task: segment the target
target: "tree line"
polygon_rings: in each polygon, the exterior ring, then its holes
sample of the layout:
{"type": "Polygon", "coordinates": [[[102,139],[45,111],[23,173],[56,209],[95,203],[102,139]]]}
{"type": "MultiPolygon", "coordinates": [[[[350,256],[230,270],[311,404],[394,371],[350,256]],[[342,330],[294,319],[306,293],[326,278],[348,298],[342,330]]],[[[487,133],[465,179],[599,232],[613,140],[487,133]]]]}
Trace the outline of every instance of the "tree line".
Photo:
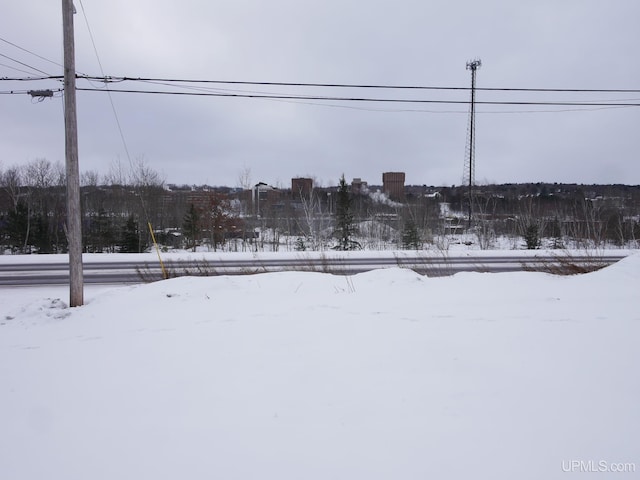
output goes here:
{"type": "MultiPolygon", "coordinates": [[[[115,162],[104,177],[93,171],[81,174],[81,195],[83,247],[87,253],[142,252],[150,248],[153,236],[163,248],[180,248],[236,251],[392,249],[448,248],[451,242],[464,242],[483,249],[496,248],[499,239],[510,239],[512,248],[561,248],[615,246],[637,247],[640,236],[640,186],[617,185],[515,184],[476,186],[471,197],[472,222],[466,217],[470,193],[463,187],[407,186],[405,198],[392,200],[373,187],[365,191],[355,190],[342,175],[338,185],[325,188],[315,187],[306,192],[247,185],[242,188],[217,187],[168,186],[163,178],[141,159],[125,167],[115,162]]],[[[14,253],[65,253],[67,248],[65,232],[66,208],[65,175],[63,166],[38,158],[23,166],[0,169],[0,251],[14,253]]]]}

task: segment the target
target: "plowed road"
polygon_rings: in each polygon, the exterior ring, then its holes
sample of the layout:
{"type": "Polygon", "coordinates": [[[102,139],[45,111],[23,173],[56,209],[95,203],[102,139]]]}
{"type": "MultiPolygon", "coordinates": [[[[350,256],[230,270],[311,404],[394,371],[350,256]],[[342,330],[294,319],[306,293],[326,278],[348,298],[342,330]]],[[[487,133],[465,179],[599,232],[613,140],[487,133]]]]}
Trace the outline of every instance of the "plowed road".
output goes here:
{"type": "MultiPolygon", "coordinates": [[[[168,276],[199,275],[228,275],[249,274],[278,271],[314,271],[338,274],[353,274],[380,268],[410,268],[422,274],[433,276],[443,276],[465,271],[488,272],[505,272],[527,270],[572,270],[574,266],[583,267],[605,266],[616,262],[630,254],[630,250],[608,250],[595,252],[513,251],[426,252],[366,252],[290,253],[250,254],[246,253],[228,254],[164,254],[163,262],[168,276]]],[[[92,284],[130,284],[163,279],[163,273],[157,256],[153,254],[97,254],[84,256],[83,262],[84,282],[92,284]]],[[[68,283],[68,258],[64,255],[32,255],[22,256],[0,255],[0,286],[18,286],[59,285],[68,283]]]]}

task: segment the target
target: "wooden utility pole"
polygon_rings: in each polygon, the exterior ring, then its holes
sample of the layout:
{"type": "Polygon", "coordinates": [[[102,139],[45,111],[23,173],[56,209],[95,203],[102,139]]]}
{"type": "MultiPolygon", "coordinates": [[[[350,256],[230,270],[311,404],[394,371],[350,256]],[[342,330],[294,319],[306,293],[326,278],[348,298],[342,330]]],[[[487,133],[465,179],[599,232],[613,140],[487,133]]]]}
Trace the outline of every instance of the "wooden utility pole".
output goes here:
{"type": "Polygon", "coordinates": [[[76,109],[76,84],[74,34],[73,16],[75,11],[72,0],[62,0],[64,59],[64,107],[65,129],[66,174],[67,188],[67,218],[66,231],[69,253],[70,305],[72,307],[83,305],[83,278],[81,216],[78,155],[77,118],[76,109]]]}

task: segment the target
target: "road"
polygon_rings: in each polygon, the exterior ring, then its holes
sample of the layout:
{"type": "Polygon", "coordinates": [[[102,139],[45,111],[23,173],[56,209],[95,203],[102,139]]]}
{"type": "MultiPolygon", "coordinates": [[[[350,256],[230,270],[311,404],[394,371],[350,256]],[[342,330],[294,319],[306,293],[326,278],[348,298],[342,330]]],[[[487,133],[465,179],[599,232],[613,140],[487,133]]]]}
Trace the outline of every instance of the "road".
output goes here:
{"type": "MultiPolygon", "coordinates": [[[[461,253],[437,252],[345,252],[284,254],[238,254],[204,255],[200,258],[187,255],[166,255],[164,260],[165,270],[170,276],[197,275],[238,275],[290,270],[297,271],[314,271],[338,274],[355,274],[375,269],[396,267],[409,268],[429,276],[443,276],[465,271],[486,272],[506,272],[530,270],[577,273],[583,268],[590,269],[615,263],[630,254],[629,250],[610,250],[594,254],[542,251],[502,251],[494,253],[487,251],[472,251],[461,253]]],[[[164,277],[157,256],[149,254],[105,254],[101,255],[86,255],[83,262],[85,284],[130,284],[160,280],[164,277]]],[[[68,261],[65,255],[33,256],[0,256],[0,286],[68,285],[68,261]]]]}

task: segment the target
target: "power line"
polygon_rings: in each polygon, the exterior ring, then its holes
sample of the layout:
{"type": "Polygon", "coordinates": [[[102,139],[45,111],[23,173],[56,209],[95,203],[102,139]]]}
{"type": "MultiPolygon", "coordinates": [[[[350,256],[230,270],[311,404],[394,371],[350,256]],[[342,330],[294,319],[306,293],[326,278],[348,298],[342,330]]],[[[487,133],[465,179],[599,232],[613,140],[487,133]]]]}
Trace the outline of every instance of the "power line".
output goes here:
{"type": "MultiPolygon", "coordinates": [[[[106,83],[105,86],[120,136],[124,149],[130,165],[132,175],[139,175],[135,170],[127,144],[115,105],[110,91],[106,83]]],[[[82,0],[79,0],[85,21],[93,47],[96,58],[102,75],[104,76],[104,71],[95,41],[82,0]]],[[[145,202],[144,197],[141,190],[139,182],[143,180],[142,178],[138,178],[138,182],[135,183],[134,188],[138,190],[138,194],[143,212],[153,239],[155,244],[155,238],[153,232],[151,221],[145,202]]],[[[166,277],[166,273],[160,257],[160,252],[156,243],[156,248],[164,276],[166,277]]]]}
{"type": "MultiPolygon", "coordinates": [[[[106,87],[106,91],[107,91],[112,110],[124,149],[129,162],[132,167],[132,162],[128,147],[126,142],[117,111],[114,104],[113,99],[108,87],[106,87]]],[[[98,52],[94,37],[90,27],[84,6],[82,0],[80,0],[80,3],[83,15],[89,34],[93,47],[94,51],[100,70],[104,77],[104,71],[98,52]]]]}
{"type": "MultiPolygon", "coordinates": [[[[315,106],[351,109],[356,110],[387,113],[420,113],[443,114],[468,114],[468,111],[463,110],[405,109],[394,109],[372,108],[359,106],[322,103],[314,103],[311,98],[307,101],[291,97],[273,98],[266,96],[256,96],[250,98],[255,98],[315,106]]],[[[640,104],[621,104],[615,103],[611,104],[575,103],[571,106],[583,108],[568,108],[548,110],[531,110],[487,111],[487,110],[476,112],[479,114],[520,114],[543,113],[586,112],[622,108],[630,108],[640,106],[640,104]]],[[[159,93],[166,94],[187,95],[186,93],[172,92],[150,92],[138,90],[124,91],[126,90],[110,90],[77,88],[77,90],[84,91],[88,91],[124,93],[159,93]]],[[[8,91],[0,91],[0,94],[7,95],[21,95],[28,94],[30,90],[10,90],[8,91]]],[[[541,105],[541,102],[536,103],[530,102],[526,105],[541,105]]],[[[64,91],[61,89],[52,90],[57,93],[64,91]]],[[[454,103],[461,104],[469,103],[464,101],[454,103]]],[[[489,104],[492,102],[475,102],[477,103],[489,104]]],[[[446,100],[437,103],[449,103],[446,100]]],[[[362,101],[378,101],[374,99],[362,101]]],[[[227,96],[225,95],[215,95],[218,96],[227,96]]]]}
{"type": "MultiPolygon", "coordinates": [[[[269,92],[250,90],[226,89],[221,88],[203,87],[188,85],[177,85],[177,87],[188,90],[211,92],[217,93],[222,92],[228,93],[229,92],[238,93],[261,94],[268,95],[273,93],[269,92]]],[[[600,103],[615,102],[617,106],[622,102],[635,102],[640,101],[640,99],[625,99],[617,98],[614,100],[583,100],[589,104],[600,103]]],[[[173,87],[173,84],[159,81],[142,81],[145,83],[149,84],[173,87]]],[[[294,94],[285,94],[289,96],[294,94]]]]}
{"type": "Polygon", "coordinates": [[[37,54],[12,42],[9,41],[1,37],[0,36],[0,41],[1,41],[21,50],[34,56],[41,59],[53,64],[62,68],[64,66],[59,63],[37,54]]]}
{"type": "Polygon", "coordinates": [[[0,56],[1,56],[21,65],[43,74],[45,75],[49,75],[48,73],[44,71],[32,66],[20,61],[1,53],[0,52],[0,56]]]}
{"type": "MultiPolygon", "coordinates": [[[[59,76],[52,76],[46,75],[48,76],[32,77],[34,76],[28,77],[0,77],[0,81],[17,81],[21,82],[26,81],[35,81],[50,80],[54,79],[56,80],[60,80],[63,78],[59,76]]],[[[3,65],[28,74],[30,73],[28,72],[11,67],[7,65],[1,64],[3,65]]]]}
{"type": "MultiPolygon", "coordinates": [[[[368,97],[350,97],[278,94],[223,93],[209,92],[186,92],[159,90],[109,89],[111,93],[129,93],[161,95],[196,96],[262,99],[298,100],[353,102],[411,103],[422,104],[469,104],[469,100],[445,100],[423,99],[382,98],[368,97]]],[[[546,101],[476,101],[476,105],[531,106],[566,106],[573,107],[577,106],[600,107],[640,107],[640,101],[631,103],[610,102],[546,101]]],[[[104,92],[105,90],[94,88],[76,88],[80,91],[104,92]]]]}
{"type": "MultiPolygon", "coordinates": [[[[77,75],[77,78],[89,81],[99,81],[105,83],[105,89],[99,88],[77,88],[82,91],[98,91],[110,93],[131,93],[165,95],[202,96],[275,100],[285,101],[356,102],[364,103],[368,102],[387,103],[468,105],[469,100],[435,99],[388,98],[341,96],[307,95],[292,93],[276,93],[219,89],[182,84],[186,83],[220,85],[289,86],[290,87],[388,89],[469,91],[469,87],[416,86],[357,84],[276,82],[168,79],[136,77],[116,77],[106,76],[101,76],[77,75]],[[109,83],[119,83],[128,81],[150,83],[196,91],[184,92],[171,90],[115,89],[106,87],[109,83]]],[[[640,106],[640,99],[615,99],[613,100],[551,101],[517,101],[491,100],[477,101],[476,105],[511,106],[589,107],[594,110],[606,108],[635,107],[640,106]]],[[[630,89],[564,89],[536,88],[476,87],[478,91],[507,92],[585,93],[640,93],[640,90],[630,89]]],[[[63,77],[46,75],[42,77],[12,78],[1,78],[0,80],[28,81],[37,80],[58,80],[63,77]]]]}
{"type": "MultiPolygon", "coordinates": [[[[455,91],[469,91],[470,87],[444,86],[394,85],[359,84],[325,83],[282,82],[260,81],[245,81],[201,79],[180,79],[145,77],[111,76],[98,76],[78,74],[76,78],[101,82],[106,84],[111,83],[136,82],[174,84],[186,83],[203,84],[232,85],[275,86],[321,88],[383,89],[396,90],[432,90],[455,91]]],[[[499,92],[527,92],[550,93],[640,93],[640,89],[590,89],[568,88],[529,88],[507,87],[476,87],[476,91],[499,92]]],[[[50,79],[57,80],[63,77],[55,75],[37,78],[26,78],[0,79],[3,80],[21,80],[50,79]]]]}
{"type": "MultiPolygon", "coordinates": [[[[137,77],[107,77],[106,83],[133,81],[163,85],[169,87],[175,86],[179,88],[194,90],[205,90],[205,93],[183,92],[151,90],[116,89],[111,91],[132,93],[137,91],[159,94],[166,94],[267,99],[285,101],[314,101],[363,102],[378,102],[430,104],[468,104],[468,100],[440,100],[358,97],[309,95],[303,95],[290,93],[246,92],[234,90],[221,92],[217,89],[209,89],[192,85],[181,85],[185,83],[223,85],[241,85],[338,88],[437,90],[449,90],[454,91],[469,90],[469,87],[415,86],[320,83],[266,82],[203,80],[166,79],[137,77]]],[[[616,107],[635,107],[640,106],[640,100],[614,99],[616,100],[550,101],[479,101],[477,105],[489,105],[575,107],[607,108],[616,107]]],[[[640,93],[640,90],[626,89],[584,89],[512,88],[492,87],[475,89],[494,92],[515,92],[612,93],[640,93]]]]}
{"type": "MultiPolygon", "coordinates": [[[[105,77],[101,77],[87,76],[86,78],[107,83],[131,81],[150,82],[219,84],[238,85],[273,86],[304,87],[342,88],[375,89],[438,90],[467,91],[471,89],[468,87],[428,86],[357,84],[323,83],[281,82],[253,81],[214,80],[190,79],[174,79],[146,77],[117,77],[113,76],[105,77]]],[[[476,87],[476,91],[503,91],[526,92],[550,92],[573,93],[640,93],[640,89],[587,89],[565,88],[520,88],[498,87],[476,87]]]]}
{"type": "MultiPolygon", "coordinates": [[[[1,66],[17,71],[22,73],[29,74],[30,72],[23,70],[19,68],[2,63],[0,63],[0,67],[1,66]]],[[[1,80],[8,80],[10,79],[2,78],[1,80]]]]}

